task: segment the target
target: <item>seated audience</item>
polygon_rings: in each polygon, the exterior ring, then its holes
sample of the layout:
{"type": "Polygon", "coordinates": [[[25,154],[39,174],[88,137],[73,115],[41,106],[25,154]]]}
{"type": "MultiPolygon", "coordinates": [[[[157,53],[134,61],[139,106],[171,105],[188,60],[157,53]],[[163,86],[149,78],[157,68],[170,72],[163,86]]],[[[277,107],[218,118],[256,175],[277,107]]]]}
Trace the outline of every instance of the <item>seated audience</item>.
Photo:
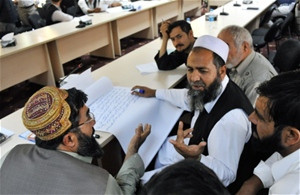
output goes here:
{"type": "Polygon", "coordinates": [[[186,159],[174,164],[169,166],[158,173],[151,178],[142,188],[140,195],[155,195],[159,194],[170,195],[182,195],[186,194],[203,195],[229,195],[229,193],[222,183],[220,181],[216,175],[212,170],[208,168],[200,162],[192,159],[186,159]]]}
{"type": "Polygon", "coordinates": [[[253,168],[258,164],[258,159],[252,154],[248,144],[251,137],[251,124],[247,117],[253,110],[251,103],[239,87],[227,77],[225,63],[227,59],[229,48],[227,44],[218,38],[208,35],[204,35],[197,39],[188,57],[187,64],[187,76],[189,83],[189,88],[179,89],[158,89],[156,90],[141,86],[136,86],[132,88],[144,89],[144,93],[133,92],[133,94],[143,97],[155,97],[159,99],[167,101],[176,106],[188,111],[193,111],[193,117],[191,121],[191,129],[183,130],[183,122],[179,123],[177,135],[168,138],[159,150],[155,165],[155,169],[173,164],[185,158],[191,158],[199,161],[213,170],[224,185],[227,186],[231,193],[236,192],[245,180],[252,176],[253,168]]]}
{"type": "Polygon", "coordinates": [[[18,0],[18,13],[21,21],[23,25],[30,26],[32,25],[29,23],[28,16],[31,14],[38,14],[37,7],[39,0],[18,0]]]}
{"type": "Polygon", "coordinates": [[[0,38],[6,34],[12,32],[14,32],[16,29],[16,24],[18,20],[18,16],[15,5],[13,3],[11,0],[0,0],[0,38]]]}
{"type": "Polygon", "coordinates": [[[278,2],[277,0],[278,7],[273,11],[271,16],[271,20],[273,20],[277,17],[283,16],[284,17],[294,9],[296,2],[295,0],[279,0],[278,2]]]}
{"type": "Polygon", "coordinates": [[[78,5],[83,13],[85,14],[92,13],[97,13],[101,11],[105,11],[106,10],[101,10],[101,4],[105,4],[109,7],[115,7],[123,5],[117,0],[108,1],[98,0],[79,0],[78,3],[78,5]]]}
{"type": "Polygon", "coordinates": [[[36,135],[36,144],[24,144],[15,146],[1,161],[0,177],[1,183],[0,193],[3,194],[134,194],[136,190],[136,185],[140,178],[144,172],[144,165],[142,159],[137,153],[141,145],[150,133],[151,126],[147,124],[144,127],[140,125],[136,128],[135,133],[129,144],[124,163],[116,177],[116,179],[105,170],[97,166],[91,164],[92,157],[100,159],[103,154],[103,150],[94,138],[95,131],[93,127],[95,123],[94,116],[85,104],[88,96],[81,91],[74,88],[67,90],[62,90],[55,87],[44,87],[31,96],[25,105],[22,115],[23,123],[30,131],[36,135]]]}
{"type": "Polygon", "coordinates": [[[73,18],[74,17],[70,15],[63,12],[62,11],[60,7],[62,0],[51,0],[51,3],[48,3],[43,6],[43,11],[45,16],[46,22],[47,25],[51,25],[56,23],[61,22],[71,21],[73,18]]]}
{"type": "Polygon", "coordinates": [[[259,143],[257,149],[272,152],[276,152],[265,161],[261,161],[254,171],[254,175],[244,183],[238,194],[257,194],[257,192],[263,188],[269,188],[269,194],[300,194],[300,119],[300,70],[296,71],[282,73],[263,83],[257,89],[259,96],[256,103],[255,110],[248,118],[256,125],[257,129],[253,133],[259,143]]]}
{"type": "Polygon", "coordinates": [[[228,59],[226,63],[226,67],[230,70],[229,75],[230,79],[236,83],[239,86],[249,99],[252,105],[254,106],[257,96],[256,89],[260,83],[271,78],[278,74],[272,64],[262,55],[259,53],[254,51],[252,44],[252,39],[251,35],[248,30],[242,27],[234,25],[230,25],[221,30],[217,37],[221,39],[229,45],[229,52],[228,59]]]}

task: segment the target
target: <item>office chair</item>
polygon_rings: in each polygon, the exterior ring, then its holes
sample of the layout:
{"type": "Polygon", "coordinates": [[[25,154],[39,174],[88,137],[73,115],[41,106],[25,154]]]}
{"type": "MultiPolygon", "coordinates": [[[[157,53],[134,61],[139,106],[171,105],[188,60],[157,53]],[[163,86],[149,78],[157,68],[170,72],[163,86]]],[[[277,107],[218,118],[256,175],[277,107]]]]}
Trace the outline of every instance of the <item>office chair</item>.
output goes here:
{"type": "MultiPolygon", "coordinates": [[[[281,30],[281,25],[283,22],[283,20],[282,19],[278,19],[278,20],[274,22],[272,26],[265,32],[265,34],[258,35],[252,34],[253,44],[254,48],[256,51],[260,51],[260,49],[266,46],[267,46],[267,53],[269,56],[269,43],[273,41],[278,37],[280,36],[281,30]]],[[[278,44],[276,40],[276,49],[278,44]]]]}
{"type": "MultiPolygon", "coordinates": [[[[278,40],[282,38],[282,36],[287,35],[290,39],[291,37],[291,26],[295,18],[293,12],[291,12],[286,15],[287,16],[281,17],[283,20],[283,21],[280,28],[281,28],[281,32],[280,36],[275,39],[279,39],[278,40]]],[[[277,20],[279,19],[278,17],[277,20]]]]}
{"type": "Polygon", "coordinates": [[[273,4],[272,4],[263,16],[260,21],[259,27],[262,27],[268,23],[271,19],[272,14],[273,12],[277,7],[275,3],[273,4]]]}
{"type": "Polygon", "coordinates": [[[274,57],[273,61],[273,65],[279,73],[280,72],[290,71],[292,70],[299,69],[300,67],[300,41],[292,39],[288,39],[290,40],[287,40],[280,45],[274,57]]]}
{"type": "Polygon", "coordinates": [[[46,26],[46,20],[42,18],[39,14],[32,14],[28,16],[28,18],[29,22],[34,29],[36,29],[46,26]]]}

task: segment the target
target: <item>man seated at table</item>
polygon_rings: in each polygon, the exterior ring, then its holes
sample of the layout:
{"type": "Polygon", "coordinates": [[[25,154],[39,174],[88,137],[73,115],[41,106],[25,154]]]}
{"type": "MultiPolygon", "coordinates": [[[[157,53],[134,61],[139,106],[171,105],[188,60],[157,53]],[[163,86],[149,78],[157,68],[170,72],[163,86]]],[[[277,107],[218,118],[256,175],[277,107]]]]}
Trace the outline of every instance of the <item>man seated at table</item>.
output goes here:
{"type": "Polygon", "coordinates": [[[23,123],[30,131],[36,135],[36,145],[30,144],[16,145],[1,161],[0,177],[1,183],[0,193],[3,194],[134,194],[137,182],[144,172],[144,165],[142,159],[137,153],[141,145],[150,133],[151,126],[147,124],[143,127],[141,124],[136,128],[135,133],[129,144],[124,163],[115,179],[105,170],[97,166],[91,164],[92,157],[97,158],[101,158],[103,154],[103,150],[94,138],[95,131],[93,127],[96,122],[93,115],[85,104],[87,100],[87,96],[81,91],[74,88],[67,90],[63,90],[53,87],[44,87],[31,96],[24,108],[22,115],[23,123]]]}
{"type": "Polygon", "coordinates": [[[51,25],[56,23],[61,22],[71,21],[73,18],[74,17],[70,15],[65,13],[61,10],[60,3],[61,5],[62,0],[51,0],[51,3],[48,3],[43,6],[43,14],[45,17],[46,21],[46,25],[51,25]]]}
{"type": "Polygon", "coordinates": [[[257,97],[256,89],[262,81],[268,80],[277,74],[277,72],[273,66],[264,56],[259,53],[254,51],[253,46],[252,37],[248,30],[242,27],[234,25],[230,25],[222,29],[217,36],[229,45],[229,53],[227,61],[226,66],[229,70],[229,75],[230,79],[236,83],[244,92],[249,99],[252,105],[255,106],[255,101],[257,97]]]}
{"type": "Polygon", "coordinates": [[[259,96],[256,103],[255,111],[248,118],[257,126],[256,131],[253,132],[254,136],[258,140],[257,149],[270,152],[276,152],[265,161],[261,161],[254,171],[254,176],[245,182],[238,194],[257,194],[258,191],[263,188],[269,188],[269,194],[300,194],[300,119],[300,70],[297,71],[282,73],[261,85],[257,88],[259,96]]]}
{"type": "Polygon", "coordinates": [[[176,21],[172,23],[168,22],[169,21],[162,22],[160,29],[160,33],[162,34],[162,44],[160,49],[158,53],[155,57],[155,59],[158,69],[163,70],[172,70],[183,64],[187,62],[188,55],[192,48],[195,40],[191,26],[189,23],[183,20],[179,20],[181,21],[176,21]],[[176,50],[168,54],[167,51],[167,45],[170,38],[176,50]]]}
{"type": "Polygon", "coordinates": [[[14,32],[16,29],[16,24],[18,20],[18,16],[17,11],[12,1],[10,0],[1,0],[0,3],[0,38],[6,34],[12,32],[14,32]]]}
{"type": "Polygon", "coordinates": [[[17,0],[17,8],[19,17],[23,25],[30,26],[31,26],[30,22],[29,21],[28,16],[32,14],[39,14],[37,10],[37,5],[39,4],[39,0],[17,0]]]}
{"type": "Polygon", "coordinates": [[[117,7],[123,5],[119,2],[121,1],[115,0],[110,1],[104,0],[79,0],[78,3],[78,5],[81,10],[84,14],[93,13],[98,13],[106,10],[101,10],[101,5],[107,5],[107,7],[117,7]]]}
{"type": "Polygon", "coordinates": [[[161,89],[155,90],[140,86],[133,87],[133,89],[139,88],[144,90],[144,93],[133,92],[133,94],[143,97],[155,97],[159,99],[167,101],[176,106],[188,111],[194,111],[191,126],[194,130],[190,129],[183,131],[183,122],[179,123],[177,135],[167,139],[161,148],[156,159],[155,168],[166,166],[174,163],[185,158],[192,158],[200,161],[213,170],[222,182],[232,193],[236,192],[245,180],[251,176],[253,169],[257,164],[256,158],[252,156],[251,152],[248,147],[251,134],[251,124],[247,117],[254,110],[248,99],[238,86],[227,77],[225,63],[227,59],[229,48],[225,42],[215,37],[208,35],[204,35],[197,39],[188,57],[187,66],[187,76],[189,83],[189,89],[161,89]],[[192,139],[183,139],[190,137],[192,139]],[[192,138],[190,133],[192,131],[192,138]],[[207,147],[205,146],[207,141],[207,147]]]}

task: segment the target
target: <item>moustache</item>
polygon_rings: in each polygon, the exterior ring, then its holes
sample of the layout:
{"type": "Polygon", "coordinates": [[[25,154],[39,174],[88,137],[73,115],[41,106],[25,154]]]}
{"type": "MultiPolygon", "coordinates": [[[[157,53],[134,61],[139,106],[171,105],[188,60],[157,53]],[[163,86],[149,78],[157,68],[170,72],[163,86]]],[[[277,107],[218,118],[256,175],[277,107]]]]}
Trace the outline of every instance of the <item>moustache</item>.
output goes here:
{"type": "Polygon", "coordinates": [[[192,86],[199,87],[206,87],[205,83],[201,81],[197,81],[193,82],[190,82],[191,87],[192,86]]]}
{"type": "Polygon", "coordinates": [[[181,44],[177,44],[175,47],[177,48],[185,45],[181,44]]]}

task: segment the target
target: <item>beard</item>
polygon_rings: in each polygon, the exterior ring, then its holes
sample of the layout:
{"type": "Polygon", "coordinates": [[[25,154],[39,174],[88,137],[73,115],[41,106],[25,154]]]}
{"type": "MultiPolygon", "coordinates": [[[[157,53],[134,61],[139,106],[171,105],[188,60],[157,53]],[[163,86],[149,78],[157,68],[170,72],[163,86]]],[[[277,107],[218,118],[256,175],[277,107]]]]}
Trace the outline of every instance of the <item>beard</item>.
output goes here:
{"type": "Polygon", "coordinates": [[[278,152],[282,151],[284,148],[282,144],[282,137],[281,139],[282,130],[283,130],[285,126],[282,125],[275,128],[274,134],[271,135],[267,137],[261,138],[259,138],[256,128],[252,123],[252,126],[253,134],[257,134],[255,135],[258,137],[252,136],[251,143],[253,150],[263,158],[263,160],[267,159],[270,156],[275,152],[277,151],[278,152]]]}
{"type": "Polygon", "coordinates": [[[221,79],[219,75],[217,75],[217,76],[213,82],[207,87],[206,88],[206,84],[200,80],[195,82],[190,82],[188,94],[190,98],[190,106],[192,110],[198,110],[201,112],[203,111],[205,103],[207,103],[211,101],[216,99],[217,96],[221,93],[222,87],[221,83],[221,79]],[[199,90],[195,90],[191,87],[194,85],[195,85],[203,87],[204,89],[203,91],[199,90]]]}
{"type": "Polygon", "coordinates": [[[83,156],[86,156],[99,158],[103,156],[104,152],[96,140],[93,136],[95,129],[94,131],[94,127],[93,129],[93,133],[91,137],[88,136],[83,133],[79,130],[78,134],[77,135],[78,140],[79,144],[77,153],[83,156]]]}

